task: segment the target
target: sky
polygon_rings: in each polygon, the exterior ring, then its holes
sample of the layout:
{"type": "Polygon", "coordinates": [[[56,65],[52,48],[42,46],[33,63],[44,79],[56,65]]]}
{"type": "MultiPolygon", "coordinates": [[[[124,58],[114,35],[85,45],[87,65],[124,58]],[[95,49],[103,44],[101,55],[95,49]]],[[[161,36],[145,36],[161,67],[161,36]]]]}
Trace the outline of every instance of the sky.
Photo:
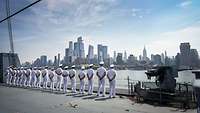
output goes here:
{"type": "MultiPolygon", "coordinates": [[[[30,62],[43,55],[47,55],[49,59],[53,59],[56,54],[61,53],[62,58],[65,50],[68,46],[68,41],[76,41],[78,36],[82,36],[85,44],[85,53],[88,54],[88,44],[94,45],[95,53],[97,53],[97,44],[102,44],[107,45],[110,56],[113,56],[113,51],[122,52],[126,51],[128,54],[133,54],[136,56],[140,56],[145,45],[149,58],[151,54],[160,54],[166,50],[169,56],[175,56],[179,50],[179,46],[181,42],[190,42],[192,48],[200,50],[200,0],[43,0],[30,8],[20,13],[11,19],[12,25],[15,52],[17,52],[22,62],[28,61],[30,62]]],[[[0,23],[0,52],[9,52],[9,40],[6,20],[5,22],[0,23]]],[[[11,14],[31,3],[36,0],[10,0],[11,14]]],[[[5,0],[0,0],[0,20],[6,17],[5,4],[5,0]]]]}

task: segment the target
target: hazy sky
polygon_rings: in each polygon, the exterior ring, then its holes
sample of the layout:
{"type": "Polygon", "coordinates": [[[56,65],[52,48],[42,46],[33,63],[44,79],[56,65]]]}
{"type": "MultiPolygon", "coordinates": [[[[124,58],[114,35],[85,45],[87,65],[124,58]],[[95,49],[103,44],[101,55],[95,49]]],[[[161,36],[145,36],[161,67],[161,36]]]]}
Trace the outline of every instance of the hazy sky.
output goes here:
{"type": "MultiPolygon", "coordinates": [[[[113,57],[113,51],[122,52],[126,50],[129,55],[131,53],[137,56],[142,54],[142,50],[145,44],[148,56],[152,53],[159,53],[167,51],[168,55],[173,56],[179,51],[179,44],[182,42],[190,42],[192,48],[200,49],[200,0],[44,0],[14,17],[12,20],[14,43],[15,50],[19,55],[22,62],[27,61],[31,61],[42,55],[47,55],[52,59],[57,53],[61,53],[62,57],[64,54],[64,50],[68,45],[68,40],[76,41],[78,36],[82,36],[84,40],[86,53],[87,54],[87,50],[89,43],[95,47],[95,52],[96,54],[97,44],[103,44],[109,46],[109,54],[113,57]]],[[[0,23],[0,52],[9,52],[9,41],[7,27],[7,23],[5,22],[0,23]]],[[[12,13],[35,1],[33,0],[10,0],[11,6],[11,13],[12,13]]],[[[6,15],[5,8],[5,0],[0,0],[0,19],[4,19],[6,15]]]]}

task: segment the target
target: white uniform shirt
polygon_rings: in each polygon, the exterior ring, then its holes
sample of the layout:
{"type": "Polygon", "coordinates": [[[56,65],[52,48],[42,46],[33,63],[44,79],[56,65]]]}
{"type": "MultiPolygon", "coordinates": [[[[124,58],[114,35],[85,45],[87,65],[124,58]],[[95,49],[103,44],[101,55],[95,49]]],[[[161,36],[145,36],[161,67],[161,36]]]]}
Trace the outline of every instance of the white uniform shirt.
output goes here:
{"type": "Polygon", "coordinates": [[[69,75],[69,71],[65,70],[63,70],[62,75],[63,77],[67,77],[69,75]]]}
{"type": "Polygon", "coordinates": [[[60,76],[62,75],[62,69],[61,68],[57,68],[55,71],[56,74],[60,76]]]}
{"type": "Polygon", "coordinates": [[[78,76],[80,77],[78,78],[84,78],[86,74],[85,73],[83,70],[81,70],[78,76]]]}
{"type": "Polygon", "coordinates": [[[74,76],[76,73],[75,69],[71,69],[69,72],[69,76],[71,77],[73,76],[76,77],[74,76]]]}
{"type": "Polygon", "coordinates": [[[94,70],[91,68],[87,70],[87,77],[90,78],[93,76],[94,76],[94,70]]]}
{"type": "Polygon", "coordinates": [[[42,70],[41,74],[42,72],[42,77],[45,78],[47,78],[48,72],[48,71],[49,70],[46,69],[42,70]]]}
{"type": "Polygon", "coordinates": [[[106,75],[106,69],[102,66],[98,68],[97,71],[99,77],[101,78],[105,75],[104,74],[106,75]]]}
{"type": "Polygon", "coordinates": [[[49,79],[52,80],[53,80],[54,75],[54,71],[50,70],[48,71],[49,79]]]}
{"type": "Polygon", "coordinates": [[[109,80],[113,79],[114,76],[116,76],[116,71],[114,69],[110,69],[109,71],[108,69],[107,76],[109,80]]]}
{"type": "Polygon", "coordinates": [[[26,70],[26,76],[29,77],[31,73],[31,69],[27,69],[29,70],[26,70]]]}
{"type": "Polygon", "coordinates": [[[41,71],[40,70],[36,70],[36,77],[39,78],[40,78],[41,71]]]}

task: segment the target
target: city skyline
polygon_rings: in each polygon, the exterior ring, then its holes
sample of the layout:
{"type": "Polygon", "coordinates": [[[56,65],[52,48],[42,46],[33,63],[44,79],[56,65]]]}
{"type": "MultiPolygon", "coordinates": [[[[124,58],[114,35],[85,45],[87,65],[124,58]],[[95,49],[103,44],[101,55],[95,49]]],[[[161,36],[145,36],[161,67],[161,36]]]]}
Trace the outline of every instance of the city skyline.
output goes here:
{"type": "MultiPolygon", "coordinates": [[[[193,48],[200,50],[199,41],[200,43],[200,6],[200,1],[196,0],[179,0],[175,1],[173,0],[165,1],[157,0],[153,2],[150,0],[146,1],[134,0],[129,0],[125,1],[121,0],[88,0],[84,1],[78,0],[74,1],[64,0],[60,0],[56,1],[52,0],[44,0],[31,8],[21,13],[12,19],[14,42],[15,51],[18,53],[22,62],[27,61],[32,61],[42,55],[47,55],[50,59],[54,59],[54,57],[57,53],[61,53],[61,58],[63,58],[65,50],[63,48],[69,47],[68,42],[69,40],[75,41],[77,37],[82,36],[85,42],[85,52],[87,53],[89,44],[94,46],[94,53],[97,53],[97,44],[108,45],[108,53],[113,57],[113,51],[124,53],[125,50],[128,54],[133,54],[137,56],[141,55],[145,44],[147,49],[147,56],[150,57],[151,53],[160,54],[166,50],[168,52],[168,56],[175,56],[178,51],[179,53],[179,44],[182,42],[190,42],[193,48]]],[[[1,40],[0,45],[1,45],[0,52],[9,52],[9,44],[7,30],[7,22],[0,23],[1,40]]],[[[15,12],[35,0],[14,1],[14,0],[9,3],[11,3],[11,13],[15,12]]],[[[6,16],[4,1],[1,1],[1,12],[0,19],[2,19],[6,16]]]]}

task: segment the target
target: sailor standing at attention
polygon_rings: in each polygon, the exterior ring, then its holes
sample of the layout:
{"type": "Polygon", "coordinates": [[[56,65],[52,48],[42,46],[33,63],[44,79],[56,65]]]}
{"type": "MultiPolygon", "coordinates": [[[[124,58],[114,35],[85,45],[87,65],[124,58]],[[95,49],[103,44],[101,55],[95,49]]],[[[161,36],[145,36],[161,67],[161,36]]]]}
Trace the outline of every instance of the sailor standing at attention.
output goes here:
{"type": "Polygon", "coordinates": [[[56,89],[57,90],[61,91],[61,87],[62,75],[62,65],[60,63],[59,68],[56,69],[55,72],[57,76],[56,89]]]}
{"type": "Polygon", "coordinates": [[[32,69],[28,68],[26,70],[26,87],[30,87],[31,74],[31,70],[32,69]]]}
{"type": "Polygon", "coordinates": [[[196,75],[196,79],[194,81],[193,85],[196,96],[197,102],[197,113],[200,113],[200,76],[198,72],[196,75]]]}
{"type": "Polygon", "coordinates": [[[23,77],[22,81],[23,87],[26,87],[26,68],[24,67],[22,71],[22,79],[23,77]]]}
{"type": "Polygon", "coordinates": [[[23,76],[23,67],[21,67],[19,71],[19,76],[18,74],[19,77],[18,84],[21,88],[22,86],[23,82],[22,84],[23,76]]]}
{"type": "Polygon", "coordinates": [[[13,68],[11,73],[12,73],[10,81],[10,85],[14,85],[15,84],[16,74],[16,68],[13,68]]]}
{"type": "Polygon", "coordinates": [[[46,65],[45,67],[42,71],[41,74],[42,72],[43,84],[42,82],[43,88],[43,89],[47,89],[47,85],[48,73],[48,69],[47,71],[48,67],[46,65]]]}
{"type": "Polygon", "coordinates": [[[41,73],[40,69],[42,68],[37,68],[36,73],[36,88],[41,88],[41,73]]]}
{"type": "Polygon", "coordinates": [[[67,91],[67,83],[68,79],[67,81],[69,75],[69,71],[67,70],[68,68],[68,66],[65,66],[63,72],[62,71],[63,83],[63,92],[66,93],[67,91]]]}
{"type": "Polygon", "coordinates": [[[114,70],[114,65],[112,65],[114,64],[110,65],[110,68],[107,73],[107,77],[109,81],[109,94],[110,92],[109,97],[111,98],[115,98],[115,86],[116,80],[115,79],[117,72],[116,74],[116,70],[114,70]]]}
{"type": "Polygon", "coordinates": [[[96,73],[98,77],[98,91],[97,96],[100,96],[101,91],[102,93],[103,98],[105,95],[105,83],[106,69],[103,67],[104,63],[105,62],[100,62],[100,66],[97,70],[97,73],[96,73]]]}
{"type": "Polygon", "coordinates": [[[31,87],[34,88],[35,87],[35,83],[36,73],[36,67],[34,67],[33,69],[32,67],[31,76],[31,87]]]}
{"type": "Polygon", "coordinates": [[[54,68],[50,68],[52,69],[49,69],[48,73],[50,82],[50,88],[53,92],[54,88],[54,77],[55,73],[54,72],[54,68]]]}
{"type": "Polygon", "coordinates": [[[76,93],[76,78],[75,77],[76,73],[75,66],[74,64],[71,68],[70,72],[69,70],[69,75],[71,82],[71,87],[72,93],[76,93]]]}
{"type": "Polygon", "coordinates": [[[19,68],[16,68],[15,73],[15,83],[14,81],[15,86],[18,86],[19,74],[19,68]]]}
{"type": "Polygon", "coordinates": [[[84,71],[85,67],[82,66],[81,69],[80,73],[78,75],[80,82],[80,89],[79,90],[80,94],[84,94],[85,87],[85,83],[84,80],[86,75],[84,71]]]}
{"type": "Polygon", "coordinates": [[[90,63],[89,68],[87,71],[88,85],[88,95],[91,95],[93,92],[93,77],[94,73],[93,64],[91,64],[90,63]]]}
{"type": "Polygon", "coordinates": [[[11,67],[7,67],[6,74],[6,84],[9,85],[9,83],[11,76],[11,67]]]}

